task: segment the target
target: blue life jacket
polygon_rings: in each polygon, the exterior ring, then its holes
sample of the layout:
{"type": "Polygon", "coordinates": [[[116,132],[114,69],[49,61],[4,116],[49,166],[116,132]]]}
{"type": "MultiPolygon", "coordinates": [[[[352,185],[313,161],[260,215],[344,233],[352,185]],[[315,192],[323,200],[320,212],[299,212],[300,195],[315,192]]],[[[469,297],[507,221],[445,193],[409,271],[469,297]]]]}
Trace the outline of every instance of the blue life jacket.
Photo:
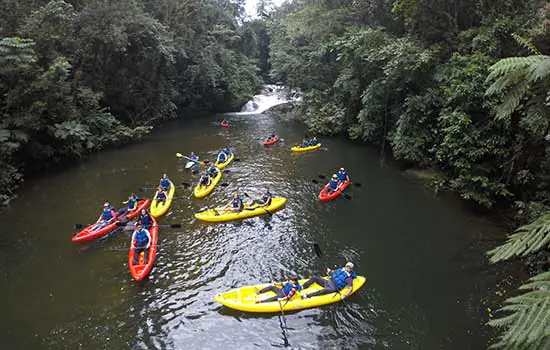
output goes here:
{"type": "Polygon", "coordinates": [[[268,200],[269,202],[272,196],[271,194],[264,194],[262,197],[263,204],[264,203],[268,203],[268,200]]]}
{"type": "Polygon", "coordinates": [[[206,175],[202,175],[200,180],[200,184],[203,185],[208,185],[209,183],[209,177],[206,175]]]}
{"type": "Polygon", "coordinates": [[[224,162],[226,161],[227,157],[226,153],[222,151],[222,152],[219,153],[218,158],[219,162],[223,163],[224,162]]]}
{"type": "Polygon", "coordinates": [[[194,160],[197,160],[199,157],[196,155],[189,155],[188,158],[190,158],[194,160]]]}
{"type": "Polygon", "coordinates": [[[138,246],[146,246],[148,242],[147,231],[148,230],[142,229],[138,231],[136,231],[135,238],[135,245],[138,246]]]}
{"type": "Polygon", "coordinates": [[[313,146],[317,144],[318,142],[317,140],[313,139],[311,141],[310,139],[309,145],[313,146]]]}
{"type": "Polygon", "coordinates": [[[108,221],[109,220],[113,218],[112,211],[113,210],[112,207],[111,207],[104,209],[102,215],[102,220],[108,221]]]}
{"type": "Polygon", "coordinates": [[[347,175],[345,171],[340,171],[337,173],[338,179],[338,180],[342,181],[346,181],[347,179],[347,175]]]}
{"type": "Polygon", "coordinates": [[[165,192],[158,192],[156,198],[158,200],[166,200],[167,198],[165,192]]]}
{"type": "Polygon", "coordinates": [[[309,146],[309,142],[308,141],[304,141],[301,145],[301,147],[308,147],[309,146]]]}
{"type": "Polygon", "coordinates": [[[160,186],[164,187],[165,188],[170,188],[171,186],[169,179],[164,179],[164,178],[160,180],[160,186]]]}
{"type": "Polygon", "coordinates": [[[142,215],[140,214],[138,221],[139,222],[144,226],[148,226],[152,225],[152,218],[148,215],[142,215]]]}
{"type": "Polygon", "coordinates": [[[346,281],[346,280],[349,276],[353,279],[357,277],[356,273],[352,271],[353,272],[349,273],[343,268],[338,268],[331,276],[331,277],[335,283],[337,290],[340,290],[347,286],[346,281]]]}
{"type": "Polygon", "coordinates": [[[293,283],[287,282],[283,287],[282,289],[285,296],[289,294],[293,287],[294,289],[294,287],[298,290],[296,291],[300,291],[302,290],[302,286],[299,283],[299,281],[295,286],[293,283]]]}
{"type": "Polygon", "coordinates": [[[224,153],[228,156],[230,156],[232,152],[231,151],[228,147],[227,149],[224,149],[224,153]]]}
{"type": "Polygon", "coordinates": [[[334,190],[336,190],[338,185],[338,180],[331,179],[329,183],[329,187],[334,190]]]}
{"type": "Polygon", "coordinates": [[[239,196],[239,198],[233,199],[233,208],[240,208],[242,203],[242,200],[239,196]]]}
{"type": "Polygon", "coordinates": [[[127,203],[127,206],[129,210],[135,210],[137,206],[137,202],[138,202],[136,197],[129,199],[127,203]]]}
{"type": "Polygon", "coordinates": [[[208,170],[209,172],[212,176],[216,176],[218,173],[218,169],[215,167],[210,167],[208,170]]]}

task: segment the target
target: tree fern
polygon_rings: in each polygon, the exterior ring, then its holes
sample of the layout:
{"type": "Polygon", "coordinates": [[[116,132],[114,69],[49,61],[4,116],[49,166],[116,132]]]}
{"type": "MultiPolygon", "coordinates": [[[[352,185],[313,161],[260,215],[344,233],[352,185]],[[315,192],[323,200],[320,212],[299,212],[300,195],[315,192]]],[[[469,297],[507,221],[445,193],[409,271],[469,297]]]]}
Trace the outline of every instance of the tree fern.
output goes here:
{"type": "Polygon", "coordinates": [[[529,39],[523,37],[516,33],[512,33],[511,37],[512,36],[516,42],[522,46],[527,49],[534,55],[541,55],[540,51],[539,51],[529,39]]]}
{"type": "Polygon", "coordinates": [[[492,320],[487,323],[491,326],[501,328],[506,328],[506,330],[497,343],[491,346],[493,348],[516,349],[546,349],[550,348],[550,271],[538,275],[530,279],[528,283],[520,287],[520,290],[532,290],[520,296],[513,297],[506,300],[507,305],[498,310],[500,312],[508,312],[508,315],[492,320]]]}
{"type": "Polygon", "coordinates": [[[494,263],[512,258],[518,256],[525,256],[546,247],[550,247],[550,214],[543,216],[531,223],[518,228],[515,233],[509,236],[506,243],[488,252],[490,258],[490,262],[494,263]]]}

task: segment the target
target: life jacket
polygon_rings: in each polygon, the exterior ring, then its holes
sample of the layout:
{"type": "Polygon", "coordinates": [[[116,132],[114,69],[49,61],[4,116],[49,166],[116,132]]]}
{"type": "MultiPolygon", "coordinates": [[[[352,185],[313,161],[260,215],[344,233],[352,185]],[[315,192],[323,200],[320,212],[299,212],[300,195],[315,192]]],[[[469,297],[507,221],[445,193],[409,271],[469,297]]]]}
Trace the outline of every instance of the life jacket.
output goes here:
{"type": "Polygon", "coordinates": [[[329,187],[334,190],[336,190],[338,185],[338,180],[331,179],[329,183],[329,187]]]}
{"type": "Polygon", "coordinates": [[[142,215],[140,214],[138,221],[139,222],[143,225],[146,226],[152,225],[152,220],[150,216],[146,214],[147,215],[142,215]]]}
{"type": "Polygon", "coordinates": [[[170,188],[171,186],[169,179],[164,179],[164,178],[160,180],[160,185],[165,188],[170,188]]]}
{"type": "Polygon", "coordinates": [[[262,197],[262,199],[263,203],[267,203],[271,200],[272,196],[271,194],[264,194],[262,197]]]}
{"type": "Polygon", "coordinates": [[[189,155],[188,159],[189,158],[190,158],[194,160],[198,160],[196,159],[200,158],[196,155],[189,155]]]}
{"type": "Polygon", "coordinates": [[[210,167],[208,170],[211,175],[212,173],[212,176],[216,176],[218,172],[218,169],[215,167],[210,167]]]}
{"type": "Polygon", "coordinates": [[[129,210],[135,210],[137,206],[137,198],[134,197],[134,198],[129,199],[127,203],[127,206],[129,210]]]}
{"type": "Polygon", "coordinates": [[[304,141],[301,146],[302,147],[308,147],[309,146],[309,142],[308,141],[304,141]]]}
{"type": "Polygon", "coordinates": [[[340,171],[337,173],[338,179],[338,180],[342,181],[346,181],[347,180],[347,176],[345,171],[340,171]]]}
{"type": "Polygon", "coordinates": [[[337,290],[340,290],[347,286],[346,285],[346,280],[349,276],[353,279],[357,277],[356,273],[354,272],[349,273],[343,268],[338,268],[331,276],[336,286],[337,290]]]}
{"type": "Polygon", "coordinates": [[[159,200],[166,200],[167,198],[165,192],[157,192],[156,199],[159,200]]]}
{"type": "Polygon", "coordinates": [[[110,207],[105,209],[104,209],[102,213],[102,220],[108,221],[114,217],[113,213],[113,209],[110,207]]]}
{"type": "Polygon", "coordinates": [[[319,142],[315,139],[313,139],[308,143],[312,146],[313,146],[317,144],[319,142]]]}
{"type": "Polygon", "coordinates": [[[207,175],[202,175],[200,180],[200,184],[203,185],[208,185],[209,183],[209,176],[207,175]]]}
{"type": "Polygon", "coordinates": [[[292,284],[294,283],[288,282],[283,286],[282,290],[285,296],[289,294],[293,287],[297,289],[297,291],[301,291],[302,290],[302,286],[299,283],[299,281],[296,285],[292,284]]]}
{"type": "Polygon", "coordinates": [[[242,201],[241,198],[235,198],[237,199],[233,199],[232,205],[233,203],[233,208],[240,208],[241,206],[242,201]]]}
{"type": "Polygon", "coordinates": [[[147,235],[148,231],[144,229],[140,229],[142,230],[136,231],[135,238],[135,244],[138,246],[144,246],[148,243],[148,239],[147,235]]]}
{"type": "Polygon", "coordinates": [[[227,157],[226,153],[222,151],[222,152],[219,153],[217,159],[218,157],[219,162],[220,162],[224,163],[227,157]]]}

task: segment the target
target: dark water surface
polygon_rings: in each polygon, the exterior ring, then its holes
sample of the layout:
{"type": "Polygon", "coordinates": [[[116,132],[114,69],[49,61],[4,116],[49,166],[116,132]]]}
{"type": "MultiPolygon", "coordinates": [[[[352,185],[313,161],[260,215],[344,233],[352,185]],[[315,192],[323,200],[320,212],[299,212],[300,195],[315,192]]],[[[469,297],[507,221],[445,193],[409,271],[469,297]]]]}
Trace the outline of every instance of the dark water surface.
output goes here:
{"type": "Polygon", "coordinates": [[[485,266],[483,253],[488,247],[473,240],[488,229],[448,201],[439,199],[406,179],[393,167],[380,168],[378,154],[361,145],[335,138],[322,138],[326,150],[293,155],[288,148],[302,139],[303,126],[262,115],[233,116],[230,130],[212,126],[214,118],[170,125],[151,136],[144,143],[95,155],[81,164],[27,182],[12,206],[0,214],[0,289],[1,293],[0,342],[3,349],[240,349],[285,347],[278,315],[253,315],[229,310],[213,301],[214,294],[237,286],[269,281],[272,272],[276,280],[293,272],[303,276],[324,271],[325,267],[354,261],[358,273],[368,278],[364,288],[343,303],[286,314],[288,343],[297,349],[482,349],[490,339],[482,325],[486,320],[486,301],[502,274],[485,266]],[[70,242],[74,224],[94,221],[105,198],[117,204],[143,185],[156,185],[162,172],[167,172],[175,182],[192,182],[197,177],[184,172],[174,153],[195,151],[203,159],[212,159],[214,150],[226,145],[232,146],[241,162],[234,162],[220,181],[228,183],[203,200],[193,199],[191,189],[178,189],[171,210],[161,223],[182,223],[182,229],[160,228],[157,261],[148,281],[135,283],[128,272],[126,251],[107,251],[129,246],[129,231],[122,231],[101,243],[80,245],[70,242]],[[270,217],[253,218],[242,223],[208,224],[196,221],[192,214],[203,207],[224,203],[236,188],[258,196],[266,186],[289,200],[285,209],[270,217]],[[363,187],[349,186],[350,200],[341,199],[321,204],[316,198],[322,185],[311,182],[319,174],[329,175],[342,165],[348,169],[353,181],[361,183],[363,187]],[[276,130],[286,141],[268,149],[260,142],[269,131],[276,130]],[[325,257],[321,259],[315,256],[311,242],[319,243],[325,257]]]}

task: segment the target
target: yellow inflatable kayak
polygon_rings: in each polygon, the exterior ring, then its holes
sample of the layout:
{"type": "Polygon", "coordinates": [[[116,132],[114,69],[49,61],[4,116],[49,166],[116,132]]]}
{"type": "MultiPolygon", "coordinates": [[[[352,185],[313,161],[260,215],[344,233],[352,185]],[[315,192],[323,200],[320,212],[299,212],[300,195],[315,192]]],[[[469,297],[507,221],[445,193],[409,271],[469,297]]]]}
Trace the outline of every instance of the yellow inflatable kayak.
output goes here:
{"type": "MultiPolygon", "coordinates": [[[[165,214],[168,210],[170,206],[175,192],[175,188],[174,184],[170,181],[171,186],[168,192],[166,201],[164,202],[160,202],[160,203],[155,199],[151,202],[150,211],[151,216],[157,218],[165,214]]],[[[152,198],[156,198],[157,192],[156,192],[154,197],[152,198]]]]}
{"type": "Polygon", "coordinates": [[[222,176],[222,171],[218,169],[218,173],[217,174],[213,179],[211,177],[211,182],[209,186],[202,186],[202,187],[198,184],[195,186],[194,191],[194,196],[197,198],[202,198],[206,196],[211,193],[214,189],[216,185],[220,180],[222,176]]]}
{"type": "MultiPolygon", "coordinates": [[[[300,294],[308,294],[323,288],[315,283],[308,288],[298,293],[290,299],[290,301],[256,303],[255,300],[262,300],[275,295],[272,291],[257,295],[255,290],[260,290],[270,284],[265,284],[253,286],[245,286],[222,293],[216,294],[213,299],[223,305],[236,310],[251,312],[261,312],[265,313],[274,312],[280,312],[282,307],[284,311],[292,311],[316,307],[337,302],[341,300],[344,292],[346,292],[346,287],[338,293],[333,293],[302,299],[300,294]]],[[[357,276],[353,281],[353,285],[352,294],[362,287],[366,280],[364,276],[357,276]]],[[[304,279],[299,281],[302,286],[308,280],[304,279]]]]}
{"type": "Polygon", "coordinates": [[[321,143],[318,143],[317,145],[305,147],[296,146],[291,148],[291,151],[296,152],[303,152],[317,149],[321,147],[321,143]]]}
{"type": "Polygon", "coordinates": [[[231,163],[231,162],[234,158],[234,154],[232,152],[230,156],[224,163],[219,163],[218,160],[216,161],[214,165],[219,169],[223,169],[231,163]]]}
{"type": "Polygon", "coordinates": [[[272,198],[270,206],[260,207],[256,204],[253,205],[245,204],[244,209],[240,212],[237,213],[230,210],[225,210],[222,208],[216,208],[194,214],[196,219],[209,222],[220,222],[244,219],[260,215],[272,213],[285,205],[287,199],[282,197],[272,198]]]}

